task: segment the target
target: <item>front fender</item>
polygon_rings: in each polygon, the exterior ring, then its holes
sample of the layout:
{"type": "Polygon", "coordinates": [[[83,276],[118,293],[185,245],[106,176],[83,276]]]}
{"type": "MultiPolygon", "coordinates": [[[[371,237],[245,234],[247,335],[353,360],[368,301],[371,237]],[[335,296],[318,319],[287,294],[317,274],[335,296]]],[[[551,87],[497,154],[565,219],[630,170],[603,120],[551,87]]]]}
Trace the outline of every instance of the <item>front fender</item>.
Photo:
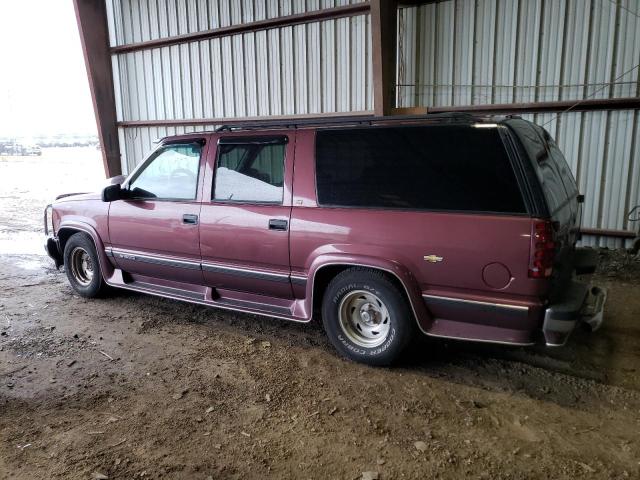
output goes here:
{"type": "Polygon", "coordinates": [[[318,255],[309,266],[308,275],[308,281],[306,287],[306,297],[312,307],[313,303],[314,286],[317,273],[323,268],[331,266],[358,266],[371,268],[384,271],[393,276],[401,283],[409,300],[415,318],[421,330],[426,331],[432,322],[432,318],[423,301],[418,284],[411,272],[401,263],[391,260],[373,256],[341,253],[333,253],[318,255]]]}

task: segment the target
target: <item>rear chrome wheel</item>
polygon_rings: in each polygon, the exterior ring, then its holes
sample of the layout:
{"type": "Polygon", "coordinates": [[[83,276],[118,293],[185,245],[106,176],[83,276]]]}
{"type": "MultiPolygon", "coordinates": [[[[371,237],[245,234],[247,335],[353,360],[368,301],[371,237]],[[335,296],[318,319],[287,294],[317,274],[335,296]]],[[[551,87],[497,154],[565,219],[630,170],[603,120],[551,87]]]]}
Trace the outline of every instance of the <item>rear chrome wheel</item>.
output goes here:
{"type": "Polygon", "coordinates": [[[325,330],[330,341],[341,354],[352,360],[372,365],[389,365],[398,359],[415,334],[416,324],[409,305],[400,285],[393,281],[393,278],[378,270],[361,267],[353,267],[343,271],[334,277],[325,290],[322,305],[322,317],[325,330]]]}
{"type": "Polygon", "coordinates": [[[76,247],[71,251],[70,258],[70,265],[71,273],[76,281],[83,286],[89,286],[94,276],[94,271],[93,262],[88,252],[83,247],[76,247]]]}
{"type": "Polygon", "coordinates": [[[391,323],[388,309],[378,296],[368,291],[362,290],[355,290],[344,296],[339,307],[339,320],[342,331],[350,341],[361,347],[372,348],[383,344],[389,335],[391,323]]]}

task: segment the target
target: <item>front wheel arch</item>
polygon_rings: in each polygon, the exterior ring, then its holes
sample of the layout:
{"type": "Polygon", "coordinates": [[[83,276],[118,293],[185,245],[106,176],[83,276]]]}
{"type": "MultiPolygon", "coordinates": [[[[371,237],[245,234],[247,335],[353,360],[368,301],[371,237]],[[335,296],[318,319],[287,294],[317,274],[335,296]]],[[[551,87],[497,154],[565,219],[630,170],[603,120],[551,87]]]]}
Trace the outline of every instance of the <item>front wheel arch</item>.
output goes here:
{"type": "Polygon", "coordinates": [[[71,286],[80,296],[90,298],[102,296],[109,291],[102,270],[102,263],[100,260],[100,253],[96,246],[96,241],[89,233],[79,230],[72,233],[65,241],[63,252],[63,257],[65,265],[65,272],[71,286]]]}
{"type": "MultiPolygon", "coordinates": [[[[63,254],[66,244],[69,238],[76,233],[86,233],[81,230],[77,229],[69,228],[61,228],[57,233],[59,244],[59,248],[61,255],[63,254]]],[[[95,241],[94,244],[95,246],[95,241]]]]}
{"type": "MultiPolygon", "coordinates": [[[[74,234],[78,233],[82,233],[89,237],[93,243],[99,259],[100,259],[101,248],[95,238],[94,233],[87,229],[68,226],[64,226],[58,229],[57,235],[59,244],[60,253],[63,254],[67,242],[74,234]]],[[[104,267],[101,262],[101,267],[104,267]]]]}

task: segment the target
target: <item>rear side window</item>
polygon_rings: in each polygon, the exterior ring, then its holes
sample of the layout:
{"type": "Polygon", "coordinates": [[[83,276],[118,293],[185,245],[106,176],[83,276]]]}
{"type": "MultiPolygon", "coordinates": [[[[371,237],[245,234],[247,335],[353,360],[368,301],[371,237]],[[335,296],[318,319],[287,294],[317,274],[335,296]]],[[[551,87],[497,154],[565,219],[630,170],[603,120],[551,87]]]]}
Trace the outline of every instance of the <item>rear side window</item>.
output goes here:
{"type": "Polygon", "coordinates": [[[528,155],[532,160],[550,211],[555,212],[565,204],[568,197],[577,193],[574,180],[563,156],[547,132],[542,129],[524,121],[514,122],[513,126],[528,155]]]}
{"type": "Polygon", "coordinates": [[[569,197],[572,197],[578,195],[578,189],[576,181],[567,162],[565,157],[551,136],[545,131],[545,137],[550,156],[555,163],[559,172],[562,182],[569,197]]]}
{"type": "Polygon", "coordinates": [[[514,172],[497,128],[480,129],[469,126],[449,126],[392,127],[317,131],[316,141],[316,174],[318,201],[323,205],[333,206],[466,211],[512,213],[518,214],[526,211],[514,172]]]}

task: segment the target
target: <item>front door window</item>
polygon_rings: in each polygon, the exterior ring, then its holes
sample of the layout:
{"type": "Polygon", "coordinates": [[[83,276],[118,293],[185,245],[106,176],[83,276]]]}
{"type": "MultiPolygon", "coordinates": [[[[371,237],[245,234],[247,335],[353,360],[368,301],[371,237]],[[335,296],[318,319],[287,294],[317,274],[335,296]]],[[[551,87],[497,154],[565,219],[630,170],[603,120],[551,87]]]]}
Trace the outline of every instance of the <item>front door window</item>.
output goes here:
{"type": "Polygon", "coordinates": [[[129,190],[134,198],[143,198],[173,200],[194,200],[196,195],[200,156],[202,147],[198,144],[181,144],[179,145],[168,145],[158,150],[147,162],[144,168],[139,171],[129,184],[129,190]]]}

